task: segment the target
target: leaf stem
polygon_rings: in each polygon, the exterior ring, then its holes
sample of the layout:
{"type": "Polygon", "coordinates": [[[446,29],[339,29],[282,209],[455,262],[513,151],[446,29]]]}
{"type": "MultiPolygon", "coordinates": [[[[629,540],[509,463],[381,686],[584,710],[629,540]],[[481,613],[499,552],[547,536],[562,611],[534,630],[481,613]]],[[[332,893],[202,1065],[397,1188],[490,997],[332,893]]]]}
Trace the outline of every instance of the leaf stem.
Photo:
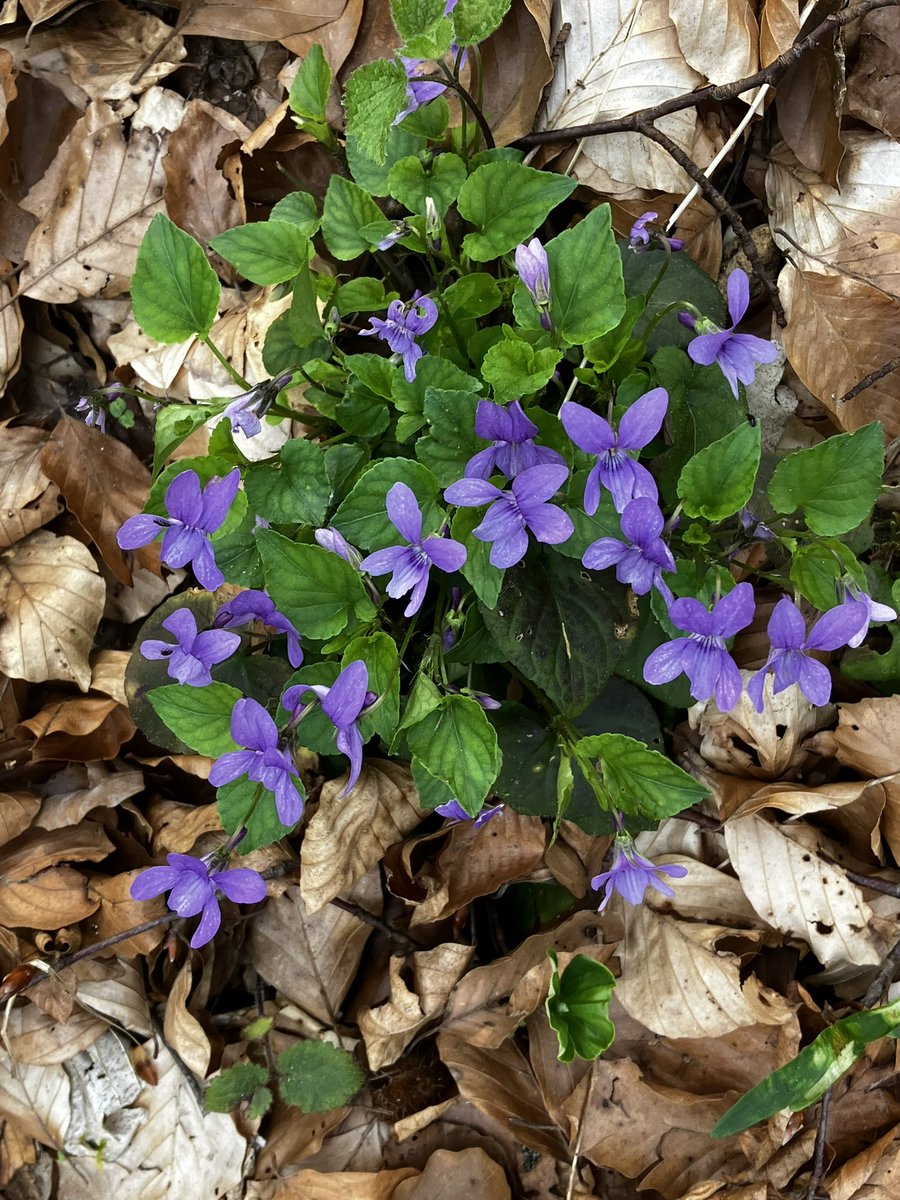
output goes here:
{"type": "Polygon", "coordinates": [[[248,381],[244,379],[228,361],[222,353],[212,341],[208,333],[199,335],[201,341],[227,371],[234,382],[246,391],[251,390],[251,386],[248,381]]]}

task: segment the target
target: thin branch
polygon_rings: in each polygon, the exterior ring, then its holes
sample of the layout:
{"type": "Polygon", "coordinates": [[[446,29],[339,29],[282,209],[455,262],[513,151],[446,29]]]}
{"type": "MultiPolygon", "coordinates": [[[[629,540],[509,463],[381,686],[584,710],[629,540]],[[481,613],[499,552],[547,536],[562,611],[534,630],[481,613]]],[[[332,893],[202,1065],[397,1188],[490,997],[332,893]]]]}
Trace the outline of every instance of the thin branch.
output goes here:
{"type": "Polygon", "coordinates": [[[827,1136],[828,1118],[833,1089],[829,1087],[822,1097],[819,1116],[815,1143],[813,1169],[807,1193],[806,1200],[814,1200],[824,1173],[824,1158],[827,1136]]]}
{"type": "Polygon", "coordinates": [[[900,962],[900,940],[898,940],[888,954],[878,973],[866,993],[862,1001],[862,1008],[866,1009],[878,1006],[887,987],[893,981],[893,976],[900,962]]]}
{"type": "Polygon", "coordinates": [[[838,406],[847,403],[876,382],[900,368],[900,355],[871,372],[853,386],[850,390],[837,400],[838,406]]]}
{"type": "Polygon", "coordinates": [[[844,872],[850,881],[858,885],[900,899],[900,884],[893,883],[874,876],[867,876],[848,870],[844,872]]]}
{"type": "Polygon", "coordinates": [[[339,908],[381,932],[390,939],[401,943],[411,950],[419,950],[423,949],[423,944],[410,935],[394,928],[361,906],[338,897],[334,897],[329,903],[339,908]]]}

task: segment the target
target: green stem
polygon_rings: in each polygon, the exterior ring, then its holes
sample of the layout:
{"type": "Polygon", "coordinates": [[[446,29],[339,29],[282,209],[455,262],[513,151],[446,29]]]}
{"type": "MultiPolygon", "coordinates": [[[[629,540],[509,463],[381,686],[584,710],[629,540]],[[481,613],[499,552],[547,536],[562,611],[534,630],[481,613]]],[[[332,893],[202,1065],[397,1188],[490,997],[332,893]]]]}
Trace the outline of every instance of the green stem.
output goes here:
{"type": "Polygon", "coordinates": [[[227,371],[234,382],[240,386],[243,390],[247,391],[251,390],[251,385],[238,373],[212,341],[208,334],[200,334],[200,339],[202,342],[227,371]]]}

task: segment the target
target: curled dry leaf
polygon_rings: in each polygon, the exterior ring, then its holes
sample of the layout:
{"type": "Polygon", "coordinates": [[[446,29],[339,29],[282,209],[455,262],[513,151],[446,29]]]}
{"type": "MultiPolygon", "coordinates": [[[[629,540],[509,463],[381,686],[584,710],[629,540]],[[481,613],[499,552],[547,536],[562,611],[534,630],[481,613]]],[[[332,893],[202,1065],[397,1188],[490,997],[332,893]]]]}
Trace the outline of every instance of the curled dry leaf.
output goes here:
{"type": "Polygon", "coordinates": [[[388,847],[398,842],[422,820],[417,791],[408,767],[390,761],[369,759],[358,781],[346,798],[341,796],[347,777],[329,781],[323,786],[318,808],[306,829],[301,849],[301,893],[308,913],[313,914],[363,876],[382,859],[388,847]]]}
{"type": "Polygon", "coordinates": [[[20,294],[51,303],[70,303],[80,296],[115,296],[126,292],[136,261],[138,247],[153,215],[162,210],[165,179],[161,162],[166,142],[150,129],[132,126],[126,143],[121,119],[105,101],[93,101],[62,145],[50,168],[24,199],[21,206],[40,219],[25,250],[26,263],[20,276],[20,294]]]}
{"type": "Polygon", "coordinates": [[[295,54],[304,56],[315,42],[322,43],[333,70],[337,70],[352,49],[362,14],[362,0],[319,0],[312,6],[305,0],[268,0],[265,5],[249,5],[243,0],[195,0],[185,14],[185,18],[180,24],[180,32],[253,42],[279,41],[295,54]]]}
{"type": "Polygon", "coordinates": [[[13,677],[38,682],[54,679],[71,680],[87,692],[91,675],[88,656],[103,609],[106,587],[97,573],[96,563],[87,548],[70,536],[59,537],[40,529],[0,555],[0,611],[4,614],[0,628],[0,669],[13,677]]]}
{"type": "Polygon", "coordinates": [[[27,426],[11,428],[4,424],[0,441],[0,548],[6,548],[53,519],[61,509],[58,489],[45,475],[40,464],[40,454],[47,440],[47,432],[27,426]]]}
{"type": "Polygon", "coordinates": [[[347,1200],[352,1196],[353,1200],[396,1200],[398,1187],[406,1181],[418,1179],[419,1173],[414,1167],[381,1170],[373,1174],[361,1172],[340,1172],[324,1174],[311,1170],[302,1170],[279,1185],[271,1200],[347,1200]]]}
{"type": "Polygon", "coordinates": [[[862,120],[895,139],[900,135],[900,83],[896,62],[896,49],[900,35],[900,11],[893,7],[868,13],[863,19],[860,31],[859,57],[848,80],[846,106],[848,114],[862,120]]]}
{"type": "Polygon", "coordinates": [[[759,18],[760,37],[759,42],[760,66],[765,67],[791,47],[800,31],[799,15],[797,5],[789,0],[765,0],[759,18]]]}
{"type": "MultiPolygon", "coordinates": [[[[135,901],[130,894],[130,887],[139,872],[130,871],[114,876],[96,875],[89,879],[87,893],[97,906],[90,923],[90,941],[100,941],[161,917],[168,911],[164,898],[160,896],[147,901],[135,901]]],[[[117,945],[121,955],[130,956],[150,954],[162,941],[166,934],[166,926],[161,926],[129,938],[117,945]]]]}
{"type": "Polygon", "coordinates": [[[99,902],[88,897],[85,879],[79,871],[67,866],[49,868],[29,879],[6,883],[0,890],[0,923],[8,927],[43,930],[56,930],[65,925],[76,924],[96,911],[99,902]]]}
{"type": "Polygon", "coordinates": [[[848,879],[845,872],[790,836],[800,828],[775,824],[756,814],[726,822],[725,837],[733,867],[752,905],[763,920],[783,933],[804,939],[824,966],[873,965],[881,962],[884,948],[881,940],[871,927],[872,911],[863,899],[861,889],[848,879]]]}
{"type": "Polygon", "coordinates": [[[38,821],[41,827],[47,830],[62,828],[77,823],[94,809],[115,807],[143,790],[144,778],[140,771],[110,769],[99,763],[75,764],[52,778],[42,789],[43,800],[38,821]]]}
{"type": "Polygon", "coordinates": [[[775,103],[780,133],[799,161],[828,185],[834,187],[838,186],[838,174],[845,150],[841,134],[841,115],[845,85],[842,53],[835,53],[835,46],[826,39],[815,46],[784,76],[777,89],[775,103]]]}
{"type": "Polygon", "coordinates": [[[153,799],[144,812],[152,830],[152,853],[156,856],[172,853],[189,853],[202,835],[222,829],[216,803],[206,805],[193,806],[164,799],[153,799]]]}
{"type": "Polygon", "coordinates": [[[11,1010],[7,1034],[15,1063],[37,1066],[65,1063],[71,1055],[75,1054],[92,1044],[107,1026],[105,1020],[80,1008],[75,1008],[61,1030],[59,1018],[43,1011],[34,1004],[28,1003],[11,1010]]]}
{"type": "Polygon", "coordinates": [[[34,717],[21,723],[17,729],[30,731],[36,739],[31,751],[34,761],[51,759],[74,762],[91,762],[116,758],[123,744],[131,739],[135,731],[128,709],[113,699],[93,697],[58,700],[44,708],[34,717]]]}
{"type": "Polygon", "coordinates": [[[91,690],[99,692],[114,699],[120,704],[127,708],[128,702],[125,690],[124,675],[132,653],[128,651],[106,649],[97,651],[91,655],[91,667],[92,671],[91,690]]]}
{"type": "MultiPolygon", "coordinates": [[[[96,544],[106,564],[124,584],[131,586],[132,574],[128,560],[118,546],[116,535],[124,521],[142,511],[150,490],[151,474],[128,446],[64,414],[58,422],[41,454],[41,467],[65,498],[67,506],[96,544]]],[[[132,552],[135,563],[144,568],[159,573],[159,545],[152,543],[132,552]]]]}
{"type": "MultiPolygon", "coordinates": [[[[21,882],[37,875],[48,867],[56,866],[62,862],[99,861],[113,851],[113,845],[100,825],[91,821],[84,821],[78,825],[49,832],[38,827],[32,828],[4,847],[0,855],[0,876],[6,883],[21,882]]],[[[66,922],[61,922],[53,928],[59,928],[66,922]]]]}
{"type": "Polygon", "coordinates": [[[34,817],[40,808],[41,802],[39,797],[27,791],[0,792],[0,847],[4,846],[29,828],[34,817]]]}
{"type": "Polygon", "coordinates": [[[549,42],[551,22],[551,5],[548,0],[525,0],[520,4],[513,4],[500,28],[480,47],[484,72],[485,110],[491,113],[491,126],[497,145],[505,145],[532,130],[545,85],[553,78],[549,42]]]}
{"type": "Polygon", "coordinates": [[[190,1012],[187,1005],[192,985],[193,972],[190,958],[187,958],[167,994],[164,1021],[164,1033],[167,1045],[176,1052],[184,1063],[201,1079],[206,1076],[210,1064],[211,1046],[202,1026],[190,1012]]]}

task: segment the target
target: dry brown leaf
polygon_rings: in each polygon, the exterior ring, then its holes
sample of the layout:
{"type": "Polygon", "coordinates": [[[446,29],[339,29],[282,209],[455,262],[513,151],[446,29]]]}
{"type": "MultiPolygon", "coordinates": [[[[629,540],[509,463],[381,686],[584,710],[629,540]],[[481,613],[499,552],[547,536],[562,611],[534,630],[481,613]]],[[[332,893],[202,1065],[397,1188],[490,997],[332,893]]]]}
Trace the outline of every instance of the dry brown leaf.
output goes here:
{"type": "Polygon", "coordinates": [[[250,132],[237,117],[202,100],[192,100],[187,103],[181,125],[170,135],[163,165],[166,177],[165,200],[167,213],[177,225],[205,244],[215,235],[242,223],[245,219],[217,163],[223,148],[236,139],[243,141],[250,132]]]}
{"type": "Polygon", "coordinates": [[[111,769],[99,763],[73,764],[73,765],[53,778],[42,789],[43,801],[37,823],[44,829],[51,830],[75,824],[96,808],[115,807],[143,790],[144,780],[141,771],[111,769]]]}
{"type": "Polygon", "coordinates": [[[753,74],[758,68],[758,28],[753,6],[745,0],[671,0],[669,10],[678,34],[678,41],[687,63],[714,84],[723,84],[753,74]]]}
{"type": "Polygon", "coordinates": [[[70,867],[53,867],[27,880],[5,884],[0,890],[0,923],[9,927],[44,930],[57,930],[64,926],[75,924],[96,911],[98,903],[87,896],[86,882],[81,873],[70,867]]]}
{"type": "Polygon", "coordinates": [[[343,1172],[324,1174],[310,1170],[302,1170],[281,1184],[273,1194],[272,1200],[352,1200],[393,1200],[398,1186],[405,1180],[418,1177],[420,1173],[411,1167],[380,1171],[376,1174],[361,1172],[343,1172]]]}
{"type": "Polygon", "coordinates": [[[391,995],[388,1002],[363,1011],[358,1018],[358,1025],[364,1040],[370,1069],[376,1073],[396,1061],[418,1031],[441,1014],[451,992],[466,970],[474,954],[474,947],[455,943],[445,943],[428,951],[414,952],[412,956],[412,986],[408,987],[403,977],[405,965],[401,957],[392,957],[389,964],[391,995]]]}
{"type": "Polygon", "coordinates": [[[900,695],[867,698],[853,704],[838,705],[838,725],[834,731],[820,734],[810,743],[818,753],[834,755],[842,765],[852,768],[867,778],[879,778],[900,771],[900,695]]]}
{"type": "Polygon", "coordinates": [[[183,41],[165,22],[148,12],[139,12],[113,0],[93,5],[65,25],[60,41],[60,48],[68,66],[72,78],[92,100],[122,101],[149,88],[174,71],[187,54],[183,41]]]}
{"type": "MultiPolygon", "coordinates": [[[[151,474],[128,446],[87,426],[63,413],[41,454],[41,467],[50,480],[57,485],[70,510],[93,540],[107,565],[122,582],[130,586],[133,580],[129,563],[117,543],[116,536],[124,521],[142,511],[150,490],[151,474]]],[[[131,553],[139,566],[159,573],[159,546],[152,543],[131,553]]]]}
{"type": "Polygon", "coordinates": [[[0,555],[0,667],[6,674],[34,682],[56,679],[72,680],[85,692],[91,684],[88,656],[103,609],[106,590],[91,553],[76,539],[38,530],[0,555]]]}
{"type": "Polygon", "coordinates": [[[485,97],[483,107],[488,116],[497,145],[504,145],[532,131],[544,88],[553,76],[549,50],[551,7],[549,0],[525,0],[512,6],[499,29],[480,48],[483,64],[485,97]]]}
{"type": "MultiPolygon", "coordinates": [[[[9,380],[18,370],[21,363],[21,342],[23,327],[23,321],[13,283],[15,276],[13,264],[9,259],[0,257],[0,396],[4,393],[9,380]]],[[[0,520],[5,516],[0,511],[0,520]]]]}
{"type": "Polygon", "coordinates": [[[27,791],[0,792],[0,846],[4,846],[30,827],[33,819],[42,804],[39,797],[27,791]]]}
{"type": "MultiPolygon", "coordinates": [[[[11,1061],[5,1050],[0,1050],[0,1115],[22,1134],[52,1148],[62,1150],[70,1118],[70,1083],[64,1068],[58,1063],[47,1066],[34,1066],[11,1061]]],[[[19,1015],[28,1009],[13,1009],[10,1015],[10,1030],[16,1029],[14,1023],[21,1019],[19,1015]]],[[[103,1023],[97,1022],[99,1033],[103,1023]]]]}
{"type": "Polygon", "coordinates": [[[725,838],[732,864],[752,905],[763,920],[786,935],[792,935],[806,941],[824,966],[873,965],[881,962],[883,951],[881,940],[871,927],[872,913],[859,888],[848,879],[845,872],[796,840],[800,826],[783,826],[772,823],[757,815],[728,821],[725,826],[725,838]]]}
{"type": "Polygon", "coordinates": [[[126,145],[121,118],[103,101],[93,101],[64,142],[49,169],[23,200],[21,205],[40,219],[25,250],[27,262],[20,276],[20,294],[51,303],[70,303],[80,296],[115,296],[127,291],[142,238],[155,212],[162,211],[165,178],[161,162],[165,141],[150,128],[132,124],[126,145]]]}
{"type": "Polygon", "coordinates": [[[38,1066],[47,1066],[66,1062],[71,1056],[91,1045],[107,1026],[105,1021],[81,1008],[76,1008],[61,1030],[59,1019],[44,1012],[34,1004],[30,1003],[11,1011],[8,1032],[10,1047],[16,1063],[38,1066]]]}
{"type": "Polygon", "coordinates": [[[888,439],[900,435],[900,376],[893,371],[845,404],[838,400],[864,377],[900,354],[900,302],[870,285],[847,276],[822,274],[786,266],[778,278],[779,290],[788,320],[782,339],[791,364],[803,383],[831,413],[841,429],[852,431],[875,419],[882,421],[888,439]]]}
{"type": "Polygon", "coordinates": [[[800,31],[800,23],[797,5],[789,0],[765,0],[759,21],[760,32],[759,49],[760,65],[765,68],[776,58],[791,47],[800,31]]]}
{"type": "Polygon", "coordinates": [[[124,681],[125,672],[131,657],[131,651],[105,649],[94,652],[91,656],[91,690],[96,691],[115,699],[118,703],[127,708],[128,704],[124,681]]]}
{"type": "Polygon", "coordinates": [[[58,490],[43,473],[40,462],[40,454],[47,440],[47,432],[28,426],[14,428],[4,427],[0,436],[0,548],[6,548],[54,518],[61,509],[58,490]]]}
{"type": "Polygon", "coordinates": [[[503,1168],[482,1149],[475,1147],[457,1152],[446,1149],[437,1150],[429,1158],[424,1170],[418,1179],[411,1178],[399,1184],[393,1195],[393,1200],[459,1200],[460,1195],[485,1200],[510,1200],[511,1194],[503,1168]]]}
{"type": "Polygon", "coordinates": [[[629,907],[625,914],[626,932],[618,953],[623,970],[615,991],[619,1001],[629,1014],[655,1033],[674,1038],[707,1036],[717,1037],[743,1025],[779,1024],[790,1019],[793,1010],[775,991],[764,987],[753,974],[742,980],[741,958],[718,948],[718,943],[738,932],[726,926],[681,921],[643,905],[629,907]],[[672,981],[662,988],[661,980],[672,981]]]}
{"type": "Polygon", "coordinates": [[[327,1135],[343,1121],[351,1109],[341,1108],[321,1113],[305,1114],[277,1099],[267,1118],[267,1134],[265,1147],[261,1151],[256,1162],[256,1178],[263,1180],[282,1178],[284,1165],[298,1163],[318,1153],[327,1135]]]}
{"type": "Polygon", "coordinates": [[[153,831],[151,845],[154,856],[169,853],[189,853],[199,838],[204,834],[221,830],[221,824],[216,803],[198,806],[192,806],[159,798],[149,804],[145,813],[153,831]]]}
{"type": "Polygon", "coordinates": [[[0,877],[7,883],[20,882],[35,876],[48,867],[56,866],[62,862],[99,861],[114,849],[102,826],[94,822],[84,821],[79,825],[50,832],[36,827],[24,833],[0,850],[0,877]]]}
{"type": "MultiPolygon", "coordinates": [[[[130,887],[139,872],[131,871],[114,876],[94,876],[88,881],[87,895],[97,906],[91,922],[91,941],[100,941],[161,917],[168,911],[163,896],[146,901],[133,900],[130,894],[130,887]]],[[[148,955],[160,944],[166,934],[166,928],[161,926],[129,938],[117,944],[118,953],[127,956],[148,955]]]]}
{"type": "Polygon", "coordinates": [[[48,705],[32,718],[21,723],[18,729],[30,731],[37,739],[32,748],[32,756],[35,761],[51,759],[74,762],[88,762],[113,759],[117,756],[123,744],[133,737],[135,729],[127,708],[115,700],[107,698],[86,697],[58,700],[48,705]]]}
{"type": "Polygon", "coordinates": [[[897,68],[896,49],[900,41],[900,12],[894,7],[867,13],[863,19],[860,31],[859,57],[848,80],[846,106],[848,114],[856,117],[879,129],[892,138],[900,137],[900,73],[897,68]]]}
{"type": "Polygon", "coordinates": [[[900,234],[877,230],[859,237],[845,237],[829,252],[828,261],[837,273],[845,273],[869,283],[896,298],[900,298],[900,234]]]}
{"type": "Polygon", "coordinates": [[[72,0],[20,0],[23,10],[33,25],[39,24],[48,20],[72,4],[72,0]]]}
{"type": "Polygon", "coordinates": [[[35,1163],[37,1156],[37,1148],[34,1140],[22,1132],[13,1124],[6,1122],[2,1139],[0,1139],[0,1188],[6,1188],[16,1172],[35,1163]]]}
{"type": "MultiPolygon", "coordinates": [[[[250,959],[263,978],[323,1025],[333,1026],[341,1003],[355,976],[362,952],[371,930],[363,921],[334,906],[329,906],[311,916],[306,913],[299,888],[291,887],[281,896],[269,902],[252,922],[248,939],[250,959]]],[[[371,905],[371,888],[361,888],[371,905]]]]}
{"type": "Polygon", "coordinates": [[[210,1064],[211,1046],[201,1024],[188,1010],[187,1001],[192,987],[193,973],[191,961],[188,957],[169,989],[166,1001],[164,1021],[164,1032],[167,1045],[176,1052],[184,1063],[201,1079],[206,1076],[210,1064]]]}
{"type": "Polygon", "coordinates": [[[320,42],[334,71],[340,66],[350,51],[359,26],[362,6],[361,0],[317,0],[313,5],[306,0],[268,0],[264,6],[247,4],[244,0],[200,0],[187,9],[186,18],[180,25],[181,33],[200,34],[253,42],[278,40],[296,55],[305,55],[313,43],[320,42]]]}
{"type": "Polygon", "coordinates": [[[775,100],[779,129],[785,141],[801,163],[829,186],[837,187],[839,170],[844,154],[840,123],[844,88],[843,57],[837,54],[833,43],[826,39],[812,48],[784,77],[778,86],[775,100]]]}
{"type": "Polygon", "coordinates": [[[368,759],[357,783],[347,796],[342,796],[347,777],[329,781],[322,788],[318,809],[308,824],[301,849],[301,893],[308,914],[315,913],[363,876],[384,857],[386,851],[420,823],[423,815],[418,803],[418,795],[409,767],[386,760],[368,759]]]}
{"type": "Polygon", "coordinates": [[[7,118],[7,107],[15,99],[17,94],[16,79],[17,72],[12,54],[5,48],[0,48],[0,144],[5,140],[9,132],[9,126],[7,118]]]}
{"type": "MultiPolygon", "coordinates": [[[[894,1174],[894,1184],[900,1183],[900,1146],[896,1145],[900,1132],[900,1127],[895,1126],[860,1153],[855,1155],[822,1181],[830,1200],[852,1200],[859,1195],[867,1200],[876,1200],[869,1188],[860,1195],[860,1190],[871,1181],[873,1174],[884,1173],[882,1165],[894,1174]]],[[[889,1194],[885,1191],[884,1196],[886,1200],[889,1194]]]]}

